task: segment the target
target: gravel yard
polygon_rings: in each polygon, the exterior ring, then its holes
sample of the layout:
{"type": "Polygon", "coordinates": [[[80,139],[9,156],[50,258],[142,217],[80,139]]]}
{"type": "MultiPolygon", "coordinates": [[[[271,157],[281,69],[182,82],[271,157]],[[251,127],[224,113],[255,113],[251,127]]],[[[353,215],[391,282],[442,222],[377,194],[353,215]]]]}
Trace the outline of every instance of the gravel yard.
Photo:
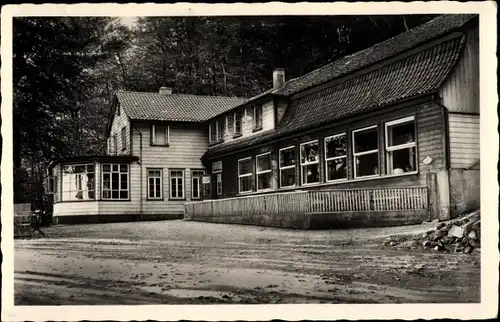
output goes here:
{"type": "Polygon", "coordinates": [[[55,226],[45,229],[49,239],[15,240],[15,305],[33,305],[146,304],[255,303],[433,303],[480,302],[480,253],[465,254],[443,253],[427,250],[401,250],[383,246],[384,241],[390,235],[422,234],[434,224],[401,227],[319,231],[300,231],[248,226],[176,221],[168,221],[62,226],[55,226]]]}

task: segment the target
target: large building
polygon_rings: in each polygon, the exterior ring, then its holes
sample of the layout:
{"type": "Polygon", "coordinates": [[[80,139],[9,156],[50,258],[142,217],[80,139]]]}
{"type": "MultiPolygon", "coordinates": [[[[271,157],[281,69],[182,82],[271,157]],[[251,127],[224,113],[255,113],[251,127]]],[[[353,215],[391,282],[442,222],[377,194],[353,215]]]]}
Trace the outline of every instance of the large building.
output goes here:
{"type": "Polygon", "coordinates": [[[300,77],[286,81],[284,69],[276,69],[273,74],[273,88],[249,99],[178,95],[163,87],[158,93],[117,92],[108,128],[108,155],[57,160],[51,169],[55,188],[54,219],[56,223],[184,217],[193,220],[303,228],[322,228],[371,225],[392,225],[418,223],[431,219],[448,219],[463,211],[479,206],[479,36],[477,15],[444,15],[400,35],[324,66],[300,77]]]}

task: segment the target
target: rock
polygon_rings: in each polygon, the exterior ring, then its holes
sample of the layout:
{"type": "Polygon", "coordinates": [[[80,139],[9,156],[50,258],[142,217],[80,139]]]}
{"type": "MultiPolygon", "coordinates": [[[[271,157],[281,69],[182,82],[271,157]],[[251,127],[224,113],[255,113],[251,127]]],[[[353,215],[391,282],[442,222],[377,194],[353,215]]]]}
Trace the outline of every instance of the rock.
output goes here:
{"type": "Polygon", "coordinates": [[[432,220],[433,225],[434,224],[437,224],[439,221],[439,219],[435,218],[437,219],[432,220]]]}
{"type": "Polygon", "coordinates": [[[392,241],[388,244],[391,246],[395,246],[397,244],[393,241],[392,241]]]}
{"type": "Polygon", "coordinates": [[[448,237],[456,237],[461,238],[463,236],[464,232],[464,231],[461,227],[454,225],[453,225],[448,232],[448,237]]]}
{"type": "Polygon", "coordinates": [[[437,244],[434,248],[435,251],[437,251],[441,250],[441,247],[438,245],[437,244]]]}
{"type": "Polygon", "coordinates": [[[480,247],[480,242],[477,240],[471,240],[469,243],[469,245],[476,248],[480,247]]]}
{"type": "Polygon", "coordinates": [[[470,254],[474,249],[473,247],[469,246],[468,246],[462,251],[465,253],[470,254]]]}
{"type": "Polygon", "coordinates": [[[449,244],[452,239],[451,237],[445,236],[439,240],[444,244],[449,244]]]}
{"type": "Polygon", "coordinates": [[[438,224],[436,228],[439,229],[445,228],[446,226],[446,224],[442,222],[438,224]]]}
{"type": "Polygon", "coordinates": [[[476,220],[478,221],[475,221],[472,225],[473,228],[479,228],[480,226],[480,220],[476,220]]]}
{"type": "Polygon", "coordinates": [[[464,247],[459,245],[456,245],[455,250],[453,250],[457,253],[460,253],[464,251],[464,247]]]}
{"type": "Polygon", "coordinates": [[[477,234],[475,230],[471,230],[467,236],[469,238],[472,240],[476,240],[477,238],[477,234]]]}
{"type": "Polygon", "coordinates": [[[422,243],[423,247],[430,247],[431,246],[431,242],[428,240],[427,240],[422,243]]]}

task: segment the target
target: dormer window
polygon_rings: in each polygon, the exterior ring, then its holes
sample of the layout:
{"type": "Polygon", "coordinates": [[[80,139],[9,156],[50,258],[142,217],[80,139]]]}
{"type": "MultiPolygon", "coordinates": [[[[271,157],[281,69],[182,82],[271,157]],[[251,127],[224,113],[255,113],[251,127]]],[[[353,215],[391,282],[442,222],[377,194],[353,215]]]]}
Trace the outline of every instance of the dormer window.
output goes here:
{"type": "Polygon", "coordinates": [[[234,136],[240,136],[242,133],[242,127],[243,111],[239,111],[234,113],[234,136]]]}
{"type": "Polygon", "coordinates": [[[118,103],[116,106],[115,114],[118,116],[120,116],[120,106],[118,103]]]}
{"type": "Polygon", "coordinates": [[[253,116],[254,122],[254,131],[258,131],[258,130],[262,129],[262,107],[261,105],[257,105],[255,106],[254,107],[254,118],[253,116]]]}
{"type": "Polygon", "coordinates": [[[151,127],[151,145],[154,146],[168,146],[169,144],[169,127],[170,126],[166,125],[153,124],[151,127]]]}
{"type": "Polygon", "coordinates": [[[209,124],[209,139],[211,144],[213,144],[218,143],[223,141],[224,133],[224,126],[225,128],[224,120],[221,119],[213,122],[209,124]]]}

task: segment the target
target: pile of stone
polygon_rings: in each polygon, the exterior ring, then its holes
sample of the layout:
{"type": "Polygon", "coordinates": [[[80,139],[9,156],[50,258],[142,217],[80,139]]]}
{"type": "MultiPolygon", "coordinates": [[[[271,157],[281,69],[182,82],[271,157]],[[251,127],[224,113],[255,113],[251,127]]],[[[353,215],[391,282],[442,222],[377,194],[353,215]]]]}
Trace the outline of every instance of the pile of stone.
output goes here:
{"type": "Polygon", "coordinates": [[[387,246],[399,247],[420,248],[432,249],[436,251],[462,253],[471,253],[480,248],[480,236],[481,232],[480,225],[480,212],[479,210],[462,217],[446,222],[435,223],[434,228],[427,231],[419,236],[415,236],[405,239],[395,236],[388,238],[384,244],[387,246]]]}

